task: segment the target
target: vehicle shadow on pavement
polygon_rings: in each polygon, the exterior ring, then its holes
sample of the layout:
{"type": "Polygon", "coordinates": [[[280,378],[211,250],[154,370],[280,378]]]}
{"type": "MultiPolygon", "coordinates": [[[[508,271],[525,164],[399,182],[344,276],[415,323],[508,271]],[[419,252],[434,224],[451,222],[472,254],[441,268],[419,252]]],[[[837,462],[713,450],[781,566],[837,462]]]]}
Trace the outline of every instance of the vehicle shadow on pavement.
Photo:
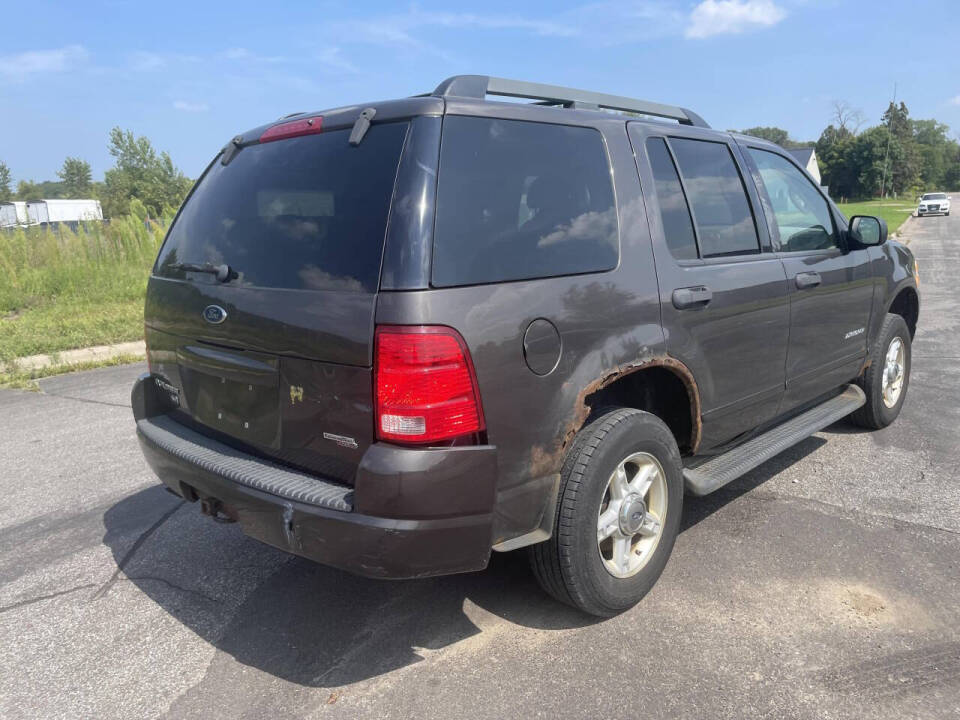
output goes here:
{"type": "Polygon", "coordinates": [[[542,630],[578,628],[598,621],[545,596],[529,572],[525,553],[494,553],[487,571],[453,576],[407,581],[387,581],[362,578],[284,553],[244,536],[235,525],[219,526],[200,514],[197,504],[181,503],[157,485],[124,498],[104,513],[105,543],[128,579],[157,604],[199,636],[239,662],[288,681],[311,687],[336,687],[381,675],[422,660],[432,651],[481,635],[484,629],[503,621],[542,630]],[[173,511],[170,520],[146,540],[132,558],[131,548],[164,514],[173,511]]]}
{"type": "MultiPolygon", "coordinates": [[[[383,581],[361,578],[281,552],[244,536],[236,526],[219,526],[200,514],[198,505],[181,502],[156,485],[124,498],[104,513],[105,541],[126,578],[173,617],[239,664],[306,687],[338,687],[381,675],[418,662],[434,651],[465,640],[485,642],[484,631],[504,622],[538,630],[557,630],[583,627],[599,622],[547,597],[532,578],[524,552],[494,553],[487,571],[413,581],[383,581]]],[[[681,531],[691,528],[824,444],[823,439],[811,437],[709,497],[687,498],[681,531]]],[[[236,663],[214,661],[207,673],[236,673],[236,663]]]]}

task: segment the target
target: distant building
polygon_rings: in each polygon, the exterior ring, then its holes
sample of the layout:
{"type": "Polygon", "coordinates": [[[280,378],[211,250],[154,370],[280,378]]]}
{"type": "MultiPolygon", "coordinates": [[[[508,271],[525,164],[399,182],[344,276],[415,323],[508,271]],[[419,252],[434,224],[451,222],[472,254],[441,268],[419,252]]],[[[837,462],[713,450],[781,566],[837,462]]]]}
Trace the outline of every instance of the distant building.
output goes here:
{"type": "Polygon", "coordinates": [[[818,186],[822,184],[820,171],[814,147],[805,147],[801,148],[788,149],[789,151],[801,166],[805,168],[814,179],[818,186]]]}
{"type": "Polygon", "coordinates": [[[96,221],[104,220],[100,202],[94,199],[46,199],[45,200],[27,202],[27,209],[28,221],[30,225],[63,222],[96,221]]]}
{"type": "Polygon", "coordinates": [[[27,203],[23,201],[13,201],[11,202],[0,203],[0,227],[14,227],[28,224],[27,203]]]}

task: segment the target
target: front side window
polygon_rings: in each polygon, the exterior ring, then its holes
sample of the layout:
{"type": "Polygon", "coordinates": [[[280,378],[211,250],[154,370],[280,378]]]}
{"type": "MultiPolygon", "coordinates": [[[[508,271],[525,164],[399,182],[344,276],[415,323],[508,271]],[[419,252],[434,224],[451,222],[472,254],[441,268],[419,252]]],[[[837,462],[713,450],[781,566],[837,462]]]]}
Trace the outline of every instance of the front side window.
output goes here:
{"type": "Polygon", "coordinates": [[[432,271],[433,286],[458,286],[613,270],[618,260],[618,225],[609,163],[601,135],[595,129],[519,121],[449,115],[443,121],[432,271]]]}
{"type": "Polygon", "coordinates": [[[827,202],[800,170],[787,160],[778,154],[750,147],[749,152],[757,166],[771,203],[779,234],[780,250],[788,252],[828,249],[838,246],[830,211],[827,202]]]}
{"type": "Polygon", "coordinates": [[[707,258],[759,253],[759,240],[744,185],[727,144],[683,138],[672,138],[670,142],[687,192],[698,234],[702,256],[707,258]]]}

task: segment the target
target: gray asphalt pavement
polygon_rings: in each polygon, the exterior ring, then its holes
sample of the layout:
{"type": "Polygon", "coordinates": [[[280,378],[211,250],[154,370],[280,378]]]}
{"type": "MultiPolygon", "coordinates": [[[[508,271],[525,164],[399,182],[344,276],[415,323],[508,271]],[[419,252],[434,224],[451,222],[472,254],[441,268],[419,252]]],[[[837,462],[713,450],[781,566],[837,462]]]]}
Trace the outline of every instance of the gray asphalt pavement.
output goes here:
{"type": "Polygon", "coordinates": [[[40,392],[0,391],[0,718],[154,717],[547,718],[785,717],[796,718],[960,718],[960,290],[960,217],[913,219],[907,233],[920,262],[922,307],[909,395],[898,423],[870,434],[841,423],[817,434],[707,499],[688,499],[674,555],[656,589],[636,609],[599,623],[548,600],[530,578],[522,555],[496,555],[487,572],[424,581],[389,583],[360,579],[292,557],[244,537],[235,526],[217,525],[161,489],[139,456],[127,393],[141,365],[106,369],[46,379],[40,392]]]}

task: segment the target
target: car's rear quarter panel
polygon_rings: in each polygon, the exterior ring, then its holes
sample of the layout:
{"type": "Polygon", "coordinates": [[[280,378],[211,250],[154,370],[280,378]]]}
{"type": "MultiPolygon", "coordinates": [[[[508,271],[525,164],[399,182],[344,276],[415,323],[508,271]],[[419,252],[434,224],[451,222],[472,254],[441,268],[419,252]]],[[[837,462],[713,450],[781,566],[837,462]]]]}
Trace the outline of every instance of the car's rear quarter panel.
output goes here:
{"type": "MultiPolygon", "coordinates": [[[[380,292],[376,313],[377,324],[440,324],[456,328],[466,340],[476,368],[490,445],[496,446],[498,476],[493,535],[494,545],[534,531],[548,511],[571,434],[584,419],[584,390],[621,366],[664,353],[657,282],[642,194],[623,120],[600,118],[590,124],[603,133],[611,159],[620,228],[620,263],[612,272],[474,286],[399,292],[380,292]],[[558,329],[562,344],[561,359],[553,372],[542,376],[531,371],[524,360],[523,339],[528,325],[537,318],[546,318],[558,329]]],[[[510,119],[532,119],[530,109],[488,108],[486,112],[510,119]]],[[[552,120],[556,121],[556,111],[544,110],[552,120]]]]}

